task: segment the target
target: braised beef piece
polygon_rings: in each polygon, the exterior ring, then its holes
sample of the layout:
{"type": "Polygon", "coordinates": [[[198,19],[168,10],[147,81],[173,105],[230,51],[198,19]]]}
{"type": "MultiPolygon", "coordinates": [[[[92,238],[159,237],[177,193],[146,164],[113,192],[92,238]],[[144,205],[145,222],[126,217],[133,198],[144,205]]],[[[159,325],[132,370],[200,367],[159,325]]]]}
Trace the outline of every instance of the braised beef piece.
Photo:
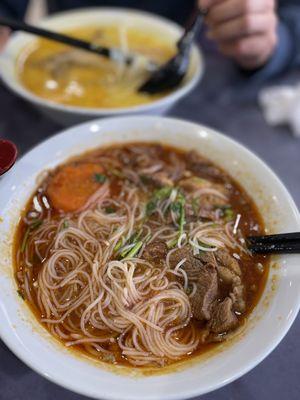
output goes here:
{"type": "Polygon", "coordinates": [[[233,308],[233,302],[231,298],[227,297],[221,302],[215,302],[212,308],[212,312],[210,322],[209,320],[208,326],[211,332],[216,334],[225,333],[237,326],[238,321],[237,317],[233,311],[232,306],[233,308]]]}
{"type": "Polygon", "coordinates": [[[152,184],[157,187],[172,186],[173,186],[174,183],[173,182],[170,178],[168,174],[165,172],[157,172],[153,174],[142,174],[140,177],[143,182],[144,183],[148,184],[152,184]]]}
{"type": "Polygon", "coordinates": [[[232,286],[232,291],[229,295],[233,302],[233,307],[234,311],[241,313],[245,312],[246,307],[246,303],[244,299],[244,286],[242,283],[241,278],[236,276],[233,281],[232,286]]]}
{"type": "Polygon", "coordinates": [[[229,295],[233,302],[233,310],[241,313],[245,311],[246,305],[244,298],[244,286],[241,280],[241,270],[237,260],[233,257],[225,250],[218,250],[215,254],[217,263],[217,267],[218,275],[221,281],[222,282],[227,285],[231,285],[231,290],[229,295]]]}
{"type": "Polygon", "coordinates": [[[198,176],[209,179],[213,179],[216,182],[222,182],[226,181],[226,177],[222,170],[221,170],[208,162],[207,160],[202,158],[198,153],[194,151],[190,151],[187,155],[187,165],[188,169],[189,169],[198,176]]]}
{"type": "Polygon", "coordinates": [[[218,263],[219,264],[226,267],[237,275],[240,276],[241,274],[241,270],[238,262],[235,258],[231,256],[227,250],[222,250],[220,249],[215,252],[216,259],[218,263]]]}
{"type": "Polygon", "coordinates": [[[194,318],[201,320],[209,320],[211,317],[211,309],[213,303],[217,297],[218,291],[218,282],[217,273],[215,267],[211,264],[204,265],[200,265],[198,279],[196,283],[197,288],[195,293],[191,300],[191,304],[194,318]]]}
{"type": "Polygon", "coordinates": [[[232,285],[232,283],[233,281],[236,276],[234,272],[233,272],[228,268],[221,265],[217,265],[217,269],[218,275],[221,281],[222,282],[227,285],[232,285]]]}
{"type": "Polygon", "coordinates": [[[197,176],[193,176],[180,180],[179,185],[182,188],[187,192],[195,192],[199,190],[200,189],[214,189],[223,195],[227,197],[228,195],[228,191],[224,185],[225,184],[221,184],[210,181],[206,179],[200,178],[197,176]]]}
{"type": "Polygon", "coordinates": [[[190,247],[183,247],[185,248],[178,249],[171,255],[170,262],[173,267],[183,259],[186,259],[183,267],[188,276],[189,280],[195,282],[197,288],[195,293],[191,299],[191,304],[194,317],[199,320],[209,320],[211,315],[211,308],[213,303],[217,297],[218,293],[218,278],[216,268],[211,262],[213,259],[211,254],[204,252],[196,256],[194,256],[190,247]]]}
{"type": "Polygon", "coordinates": [[[234,312],[242,313],[245,309],[244,292],[244,286],[241,280],[241,271],[237,260],[226,250],[218,250],[215,252],[201,252],[194,256],[192,250],[188,245],[182,248],[175,250],[170,257],[170,263],[173,268],[183,259],[186,259],[183,267],[190,281],[196,283],[196,293],[190,299],[194,318],[203,321],[208,321],[208,327],[212,333],[222,333],[235,327],[237,321],[237,317],[234,312]],[[226,296],[224,301],[218,302],[215,300],[222,295],[222,288],[224,292],[224,284],[226,296]]]}
{"type": "Polygon", "coordinates": [[[192,176],[188,178],[183,179],[179,182],[179,186],[187,193],[192,193],[196,201],[197,199],[197,193],[199,193],[199,202],[200,206],[197,211],[197,215],[194,214],[194,210],[190,210],[190,216],[187,212],[187,218],[190,222],[193,217],[198,218],[198,217],[210,219],[215,219],[215,212],[217,208],[224,207],[228,206],[228,191],[224,184],[215,183],[206,179],[200,178],[196,176],[192,176]],[[200,195],[201,191],[203,193],[200,195]]]}
{"type": "Polygon", "coordinates": [[[158,240],[154,241],[146,246],[143,252],[143,258],[148,261],[153,263],[158,264],[164,261],[165,261],[168,251],[167,245],[163,242],[158,240]]]}
{"type": "Polygon", "coordinates": [[[191,247],[187,246],[176,250],[171,254],[170,259],[170,263],[173,268],[183,259],[187,259],[184,264],[184,269],[187,274],[190,281],[195,283],[198,279],[199,273],[199,268],[204,265],[208,263],[212,262],[212,255],[204,252],[198,255],[194,256],[191,247]]]}

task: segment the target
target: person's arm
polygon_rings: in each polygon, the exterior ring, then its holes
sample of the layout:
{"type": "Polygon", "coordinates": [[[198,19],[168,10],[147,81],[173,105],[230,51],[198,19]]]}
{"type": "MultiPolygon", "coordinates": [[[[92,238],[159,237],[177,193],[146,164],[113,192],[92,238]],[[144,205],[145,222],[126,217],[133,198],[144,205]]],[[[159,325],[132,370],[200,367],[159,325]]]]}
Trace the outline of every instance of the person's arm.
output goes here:
{"type": "Polygon", "coordinates": [[[279,1],[278,14],[279,19],[277,29],[277,44],[271,57],[262,67],[255,70],[251,70],[246,73],[247,76],[258,83],[262,83],[265,81],[282,73],[289,68],[300,66],[300,4],[298,0],[294,1],[285,0],[287,1],[279,1]]]}
{"type": "Polygon", "coordinates": [[[277,27],[277,15],[275,9],[275,0],[198,0],[198,3],[201,8],[207,11],[207,15],[205,19],[208,29],[208,37],[216,42],[220,50],[224,55],[229,57],[236,61],[242,68],[250,70],[256,69],[262,67],[270,58],[274,51],[277,44],[276,25],[277,27]]]}
{"type": "Polygon", "coordinates": [[[287,68],[296,65],[300,65],[300,5],[298,0],[287,0],[279,1],[278,10],[275,9],[275,0],[199,0],[199,6],[208,9],[207,23],[210,30],[210,35],[218,44],[221,52],[225,55],[233,58],[249,77],[253,76],[262,81],[283,72],[287,68]]]}
{"type": "Polygon", "coordinates": [[[278,13],[279,17],[278,34],[278,44],[272,58],[266,66],[266,72],[272,75],[277,74],[285,70],[286,68],[300,65],[300,3],[298,0],[292,1],[287,0],[279,2],[279,6],[278,13]]]}

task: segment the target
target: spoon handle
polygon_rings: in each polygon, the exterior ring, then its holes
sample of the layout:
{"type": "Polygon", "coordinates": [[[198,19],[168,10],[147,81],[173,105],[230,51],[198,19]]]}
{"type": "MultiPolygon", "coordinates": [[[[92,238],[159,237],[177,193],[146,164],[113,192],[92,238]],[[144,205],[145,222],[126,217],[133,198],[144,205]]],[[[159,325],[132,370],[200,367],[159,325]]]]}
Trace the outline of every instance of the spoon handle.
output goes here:
{"type": "Polygon", "coordinates": [[[196,9],[192,17],[191,21],[186,27],[183,34],[177,43],[177,45],[179,49],[183,46],[187,46],[191,45],[195,37],[199,31],[202,25],[204,20],[205,12],[199,9],[196,9]]]}
{"type": "Polygon", "coordinates": [[[132,63],[132,57],[125,55],[117,49],[112,49],[105,47],[96,45],[90,42],[79,39],[74,38],[70,36],[30,25],[23,22],[1,17],[0,18],[0,25],[6,26],[15,31],[19,30],[33,34],[71,46],[79,48],[100,55],[113,59],[118,59],[123,60],[127,63],[132,63]]]}

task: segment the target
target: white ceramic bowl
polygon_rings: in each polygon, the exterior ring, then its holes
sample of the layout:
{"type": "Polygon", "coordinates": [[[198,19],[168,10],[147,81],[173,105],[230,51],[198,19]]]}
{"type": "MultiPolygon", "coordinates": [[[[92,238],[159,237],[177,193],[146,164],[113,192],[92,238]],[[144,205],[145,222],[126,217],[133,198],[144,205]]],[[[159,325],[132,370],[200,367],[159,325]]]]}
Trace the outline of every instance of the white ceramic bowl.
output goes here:
{"type": "MultiPolygon", "coordinates": [[[[119,115],[128,115],[147,114],[160,115],[165,113],[180,99],[187,94],[194,88],[203,72],[203,59],[198,48],[193,46],[191,57],[191,63],[188,74],[180,86],[169,94],[160,99],[148,104],[126,108],[111,109],[99,108],[87,108],[65,105],[53,102],[39,97],[28,90],[23,86],[18,77],[16,66],[17,59],[19,55],[36,37],[32,35],[24,33],[15,33],[10,39],[5,49],[0,56],[0,69],[2,78],[5,84],[17,94],[34,104],[43,112],[58,122],[64,125],[70,125],[95,118],[119,115]]],[[[182,32],[182,28],[173,22],[159,16],[144,12],[129,9],[107,8],[90,8],[73,11],[63,12],[44,19],[39,25],[54,30],[68,29],[83,26],[96,25],[126,22],[134,26],[146,28],[160,33],[166,38],[170,38],[170,41],[176,41],[182,32]]]]}
{"type": "Polygon", "coordinates": [[[37,176],[45,169],[54,167],[71,156],[102,145],[114,142],[143,141],[156,141],[170,144],[186,149],[196,149],[224,168],[251,194],[262,214],[269,231],[274,232],[300,231],[300,218],[296,207],[291,197],[283,185],[270,169],[251,152],[232,140],[208,128],[179,120],[154,117],[129,117],[94,121],[70,129],[45,141],[25,155],[1,181],[0,212],[1,219],[0,228],[0,334],[2,339],[15,354],[32,368],[47,378],[67,388],[86,395],[100,399],[127,400],[166,400],[183,399],[199,395],[220,387],[238,378],[255,366],[269,354],[286,334],[297,314],[300,302],[300,283],[299,256],[281,256],[273,259],[277,266],[271,268],[266,290],[248,322],[243,333],[219,350],[163,375],[149,376],[136,376],[132,374],[117,373],[73,354],[60,345],[40,326],[16,292],[16,286],[13,275],[11,246],[13,233],[20,216],[20,211],[35,188],[37,176]]]}

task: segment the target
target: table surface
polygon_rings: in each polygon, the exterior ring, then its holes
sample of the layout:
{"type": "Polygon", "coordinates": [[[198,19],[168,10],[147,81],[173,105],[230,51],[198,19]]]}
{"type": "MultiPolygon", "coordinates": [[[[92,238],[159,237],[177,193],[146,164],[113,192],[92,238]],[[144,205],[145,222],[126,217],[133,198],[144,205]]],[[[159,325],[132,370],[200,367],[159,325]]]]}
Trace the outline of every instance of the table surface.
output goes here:
{"type": "MultiPolygon", "coordinates": [[[[255,86],[240,78],[239,73],[230,62],[215,54],[207,54],[205,75],[203,80],[193,92],[176,106],[169,115],[201,123],[215,128],[244,144],[259,155],[279,176],[292,194],[299,207],[300,204],[300,139],[296,139],[284,127],[276,129],[268,127],[264,121],[260,110],[250,94],[255,92],[255,86]]],[[[300,318],[298,318],[287,335],[271,355],[252,371],[230,385],[209,394],[202,396],[200,400],[253,400],[280,400],[284,398],[288,400],[298,400],[300,395],[300,348],[299,344],[300,318]]],[[[0,340],[0,400],[46,400],[50,399],[79,400],[87,400],[87,398],[68,391],[48,381],[31,370],[11,353],[0,340]]],[[[30,105],[13,95],[0,85],[0,137],[11,139],[18,145],[21,154],[44,139],[61,130],[61,127],[40,114],[30,105]]],[[[286,74],[277,81],[281,83],[292,83],[300,79],[300,72],[294,71],[286,74]]]]}

